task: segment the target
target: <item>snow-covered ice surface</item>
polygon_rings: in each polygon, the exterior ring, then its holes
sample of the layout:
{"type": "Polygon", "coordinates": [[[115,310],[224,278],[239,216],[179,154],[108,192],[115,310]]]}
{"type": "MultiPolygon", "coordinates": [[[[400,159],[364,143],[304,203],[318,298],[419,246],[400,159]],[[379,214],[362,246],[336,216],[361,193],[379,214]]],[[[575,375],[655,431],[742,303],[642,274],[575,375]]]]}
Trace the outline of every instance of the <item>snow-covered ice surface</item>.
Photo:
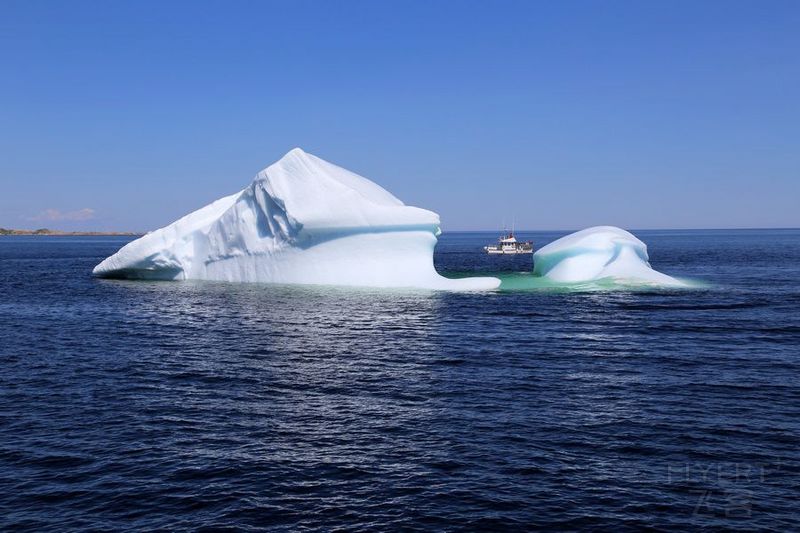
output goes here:
{"type": "Polygon", "coordinates": [[[198,279],[230,281],[389,287],[408,287],[449,290],[484,290],[497,288],[501,280],[491,277],[448,279],[438,274],[433,265],[433,252],[440,230],[439,216],[434,212],[406,205],[380,186],[367,179],[296,148],[258,174],[250,185],[240,192],[223,198],[128,244],[94,268],[93,274],[102,277],[169,280],[198,279]]]}
{"type": "Polygon", "coordinates": [[[656,271],[650,266],[646,245],[632,234],[622,229],[611,226],[598,226],[585,229],[563,237],[543,247],[534,253],[534,274],[558,283],[579,283],[600,280],[609,280],[619,284],[626,284],[673,287],[686,287],[687,283],[656,271]]]}

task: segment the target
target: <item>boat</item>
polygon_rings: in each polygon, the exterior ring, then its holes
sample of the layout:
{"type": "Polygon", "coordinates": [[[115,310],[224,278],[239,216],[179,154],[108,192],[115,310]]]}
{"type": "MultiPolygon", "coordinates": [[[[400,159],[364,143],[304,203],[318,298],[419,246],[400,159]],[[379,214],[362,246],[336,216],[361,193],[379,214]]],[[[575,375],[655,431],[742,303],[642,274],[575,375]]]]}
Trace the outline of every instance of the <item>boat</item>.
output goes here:
{"type": "Polygon", "coordinates": [[[514,234],[512,229],[512,232],[504,233],[499,237],[497,244],[485,246],[484,249],[488,254],[492,255],[523,254],[533,254],[533,245],[532,241],[518,242],[514,234]]]}

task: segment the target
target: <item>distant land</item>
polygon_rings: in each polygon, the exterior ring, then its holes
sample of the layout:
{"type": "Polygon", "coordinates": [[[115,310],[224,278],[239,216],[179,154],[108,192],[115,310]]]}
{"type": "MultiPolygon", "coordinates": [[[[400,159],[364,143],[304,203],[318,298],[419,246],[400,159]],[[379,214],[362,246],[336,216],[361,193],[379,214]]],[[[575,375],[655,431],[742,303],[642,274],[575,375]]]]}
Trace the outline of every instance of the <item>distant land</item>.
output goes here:
{"type": "Polygon", "coordinates": [[[142,233],[130,232],[111,232],[89,231],[70,231],[53,230],[45,228],[32,230],[24,229],[12,229],[0,228],[0,236],[5,235],[28,235],[61,236],[135,236],[142,235],[142,233]]]}

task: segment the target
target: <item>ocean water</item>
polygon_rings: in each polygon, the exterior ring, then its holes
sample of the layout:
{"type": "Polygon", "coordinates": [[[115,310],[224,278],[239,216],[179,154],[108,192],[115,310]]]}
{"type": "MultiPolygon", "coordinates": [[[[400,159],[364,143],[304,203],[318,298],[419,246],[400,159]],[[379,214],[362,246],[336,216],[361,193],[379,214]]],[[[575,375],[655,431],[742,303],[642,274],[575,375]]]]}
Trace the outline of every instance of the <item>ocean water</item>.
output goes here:
{"type": "MultiPolygon", "coordinates": [[[[230,528],[234,530],[514,530],[544,527],[566,529],[799,529],[800,520],[800,230],[745,230],[737,231],[635,231],[648,244],[653,267],[668,274],[702,282],[692,290],[589,290],[520,286],[531,267],[531,257],[489,257],[479,250],[497,236],[491,233],[444,233],[436,250],[436,267],[445,274],[498,273],[508,288],[485,294],[250,285],[204,282],[135,282],[92,279],[90,268],[128,241],[124,238],[0,237],[0,529],[33,531],[230,528]]],[[[560,233],[521,233],[541,247],[560,233]]]]}

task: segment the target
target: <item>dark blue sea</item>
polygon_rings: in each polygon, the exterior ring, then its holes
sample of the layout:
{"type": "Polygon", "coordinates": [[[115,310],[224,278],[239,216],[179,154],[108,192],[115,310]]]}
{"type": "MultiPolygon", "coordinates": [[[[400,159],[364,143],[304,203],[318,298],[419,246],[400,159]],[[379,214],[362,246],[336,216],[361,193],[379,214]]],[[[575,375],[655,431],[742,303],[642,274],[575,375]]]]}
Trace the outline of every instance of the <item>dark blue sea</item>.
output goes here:
{"type": "MultiPolygon", "coordinates": [[[[29,531],[195,529],[315,531],[445,530],[450,531],[553,529],[627,530],[764,529],[783,531],[800,529],[800,230],[634,231],[648,246],[653,267],[667,274],[698,281],[697,288],[678,290],[503,290],[483,294],[191,282],[138,282],[93,279],[90,269],[129,239],[106,237],[0,237],[0,529],[29,531]]],[[[436,250],[436,266],[443,274],[497,273],[514,280],[531,270],[531,257],[483,256],[480,248],[497,238],[493,233],[444,233],[436,250]]],[[[523,233],[540,247],[563,233],[523,233]]]]}

